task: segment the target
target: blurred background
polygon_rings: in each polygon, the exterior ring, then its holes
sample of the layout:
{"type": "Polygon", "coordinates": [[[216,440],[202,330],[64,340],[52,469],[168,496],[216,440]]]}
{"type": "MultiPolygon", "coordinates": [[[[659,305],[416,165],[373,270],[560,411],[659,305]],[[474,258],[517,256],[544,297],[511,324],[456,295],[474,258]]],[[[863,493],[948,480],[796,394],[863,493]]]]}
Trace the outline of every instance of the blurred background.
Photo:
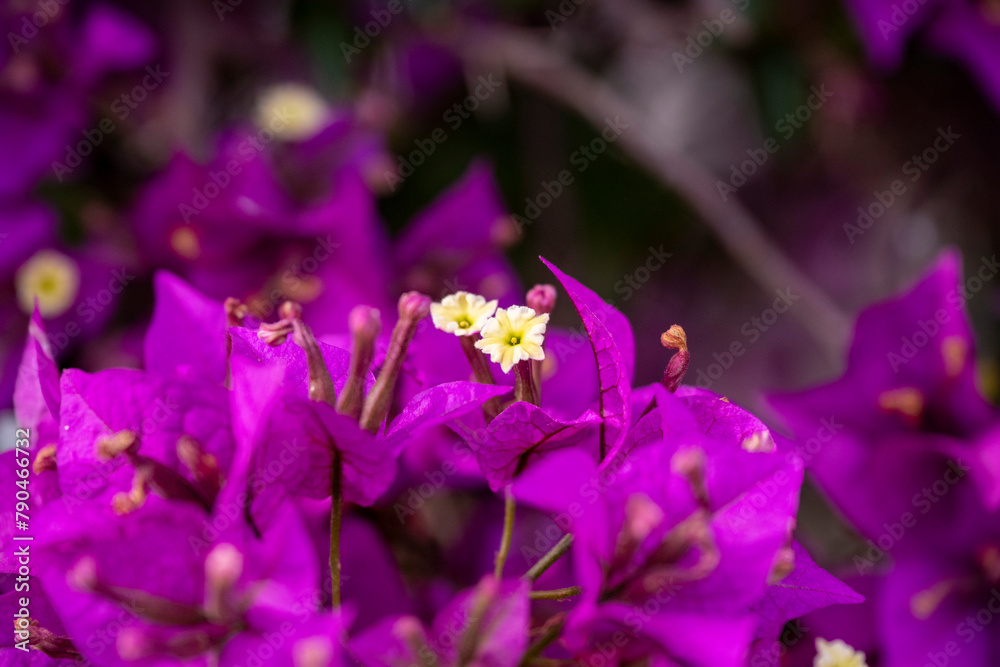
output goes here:
{"type": "MultiPolygon", "coordinates": [[[[803,387],[838,374],[857,310],[907,285],[946,245],[961,248],[969,276],[997,251],[1000,209],[1000,7],[992,0],[687,0],[358,1],[177,0],[171,3],[68,0],[3,0],[0,20],[5,42],[0,50],[0,401],[8,408],[29,316],[36,298],[62,365],[88,369],[142,365],[142,336],[152,311],[153,275],[169,269],[215,300],[237,296],[265,320],[285,297],[301,301],[317,332],[332,340],[346,331],[345,313],[359,301],[385,307],[404,289],[421,289],[436,298],[461,288],[513,303],[528,285],[551,281],[540,254],[614,303],[633,321],[638,352],[637,383],[656,381],[669,357],[658,335],[675,322],[685,327],[693,357],[686,381],[712,389],[765,416],[762,391],[803,387]]],[[[987,277],[966,301],[977,331],[984,388],[996,394],[997,287],[987,277]]],[[[827,512],[807,488],[803,513],[827,512]]],[[[552,317],[573,327],[575,314],[562,307],[552,317]]]]}

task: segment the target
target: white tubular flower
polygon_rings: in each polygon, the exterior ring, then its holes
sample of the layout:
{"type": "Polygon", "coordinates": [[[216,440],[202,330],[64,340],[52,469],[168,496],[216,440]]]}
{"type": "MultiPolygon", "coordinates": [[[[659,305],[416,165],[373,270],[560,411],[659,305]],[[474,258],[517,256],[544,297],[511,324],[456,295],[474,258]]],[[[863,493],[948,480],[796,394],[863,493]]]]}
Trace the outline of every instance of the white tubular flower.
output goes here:
{"type": "Polygon", "coordinates": [[[504,373],[509,372],[517,362],[530,359],[542,361],[545,357],[542,347],[549,314],[537,315],[533,309],[523,306],[513,306],[505,310],[497,311],[496,316],[488,320],[482,328],[481,334],[482,339],[475,343],[475,347],[490,355],[492,363],[500,363],[504,373]]]}
{"type": "Polygon", "coordinates": [[[481,296],[463,291],[459,291],[443,298],[441,302],[431,304],[430,311],[433,323],[437,329],[460,336],[467,336],[480,331],[486,323],[493,315],[497,308],[498,300],[487,301],[481,296]]]}
{"type": "Polygon", "coordinates": [[[857,651],[840,639],[829,642],[821,638],[816,638],[816,644],[817,654],[814,660],[814,667],[868,667],[864,652],[857,651]]]}
{"type": "Polygon", "coordinates": [[[18,269],[15,280],[19,305],[24,312],[29,314],[33,311],[36,297],[42,317],[50,318],[60,316],[71,307],[77,296],[80,285],[80,271],[75,261],[69,257],[53,250],[41,250],[33,256],[18,269]]]}

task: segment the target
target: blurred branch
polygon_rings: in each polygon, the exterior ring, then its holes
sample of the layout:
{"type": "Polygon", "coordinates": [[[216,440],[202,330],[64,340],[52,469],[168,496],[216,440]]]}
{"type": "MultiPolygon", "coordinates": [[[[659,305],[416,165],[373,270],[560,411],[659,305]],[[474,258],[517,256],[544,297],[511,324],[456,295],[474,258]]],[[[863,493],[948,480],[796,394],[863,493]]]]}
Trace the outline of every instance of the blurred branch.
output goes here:
{"type": "Polygon", "coordinates": [[[523,30],[466,24],[453,45],[466,58],[502,69],[510,77],[570,107],[596,127],[602,127],[617,116],[631,127],[616,140],[616,145],[669,188],[682,196],[700,215],[728,252],[766,292],[793,288],[802,295],[802,300],[793,311],[835,365],[842,360],[850,336],[850,320],[828,296],[792,263],[766,235],[753,215],[733,197],[724,202],[717,191],[713,175],[698,163],[683,155],[663,151],[647,140],[642,115],[605,82],[582,69],[543,41],[523,30]]]}

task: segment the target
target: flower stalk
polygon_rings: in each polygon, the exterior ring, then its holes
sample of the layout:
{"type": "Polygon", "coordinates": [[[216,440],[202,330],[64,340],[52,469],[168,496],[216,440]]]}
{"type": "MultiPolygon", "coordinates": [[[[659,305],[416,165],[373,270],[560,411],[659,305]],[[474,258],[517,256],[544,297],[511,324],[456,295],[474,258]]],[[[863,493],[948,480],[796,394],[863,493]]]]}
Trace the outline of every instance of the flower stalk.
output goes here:
{"type": "Polygon", "coordinates": [[[497,580],[501,580],[505,563],[511,546],[513,528],[515,519],[516,503],[509,485],[505,491],[505,509],[503,529],[500,546],[495,559],[495,576],[497,580]]]}

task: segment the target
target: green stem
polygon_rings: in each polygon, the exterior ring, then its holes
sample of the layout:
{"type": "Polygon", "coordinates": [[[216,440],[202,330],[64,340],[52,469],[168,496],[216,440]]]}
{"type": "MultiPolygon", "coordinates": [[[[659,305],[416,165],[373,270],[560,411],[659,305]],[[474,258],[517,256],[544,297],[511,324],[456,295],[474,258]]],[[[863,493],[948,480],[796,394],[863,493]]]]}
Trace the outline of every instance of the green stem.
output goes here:
{"type": "MultiPolygon", "coordinates": [[[[477,333],[459,337],[461,345],[470,365],[477,383],[491,385],[495,384],[486,355],[480,350],[475,347],[475,342],[481,339],[480,334],[477,333]]],[[[501,405],[499,396],[490,399],[482,406],[487,423],[491,422],[501,411],[501,405]]]]}
{"type": "Polygon", "coordinates": [[[542,599],[561,600],[581,594],[582,590],[580,586],[572,586],[559,589],[532,591],[529,595],[530,599],[542,599]]]}
{"type": "Polygon", "coordinates": [[[333,463],[331,485],[332,496],[331,501],[331,514],[330,527],[331,531],[330,544],[331,595],[332,605],[335,609],[340,606],[341,588],[340,537],[343,511],[342,482],[343,469],[340,454],[336,451],[333,463]]]}
{"type": "Polygon", "coordinates": [[[529,570],[522,578],[524,581],[535,581],[550,567],[569,550],[573,542],[573,534],[567,534],[548,552],[537,562],[529,570]]]}
{"type": "Polygon", "coordinates": [[[499,550],[497,553],[495,563],[495,576],[497,580],[502,579],[503,570],[511,546],[512,534],[515,517],[516,502],[512,494],[510,486],[505,489],[505,510],[503,531],[499,550]]]}
{"type": "Polygon", "coordinates": [[[524,667],[529,664],[536,658],[553,642],[557,639],[560,634],[564,624],[564,619],[561,619],[548,628],[544,634],[534,643],[528,649],[523,656],[518,667],[524,667]]]}

